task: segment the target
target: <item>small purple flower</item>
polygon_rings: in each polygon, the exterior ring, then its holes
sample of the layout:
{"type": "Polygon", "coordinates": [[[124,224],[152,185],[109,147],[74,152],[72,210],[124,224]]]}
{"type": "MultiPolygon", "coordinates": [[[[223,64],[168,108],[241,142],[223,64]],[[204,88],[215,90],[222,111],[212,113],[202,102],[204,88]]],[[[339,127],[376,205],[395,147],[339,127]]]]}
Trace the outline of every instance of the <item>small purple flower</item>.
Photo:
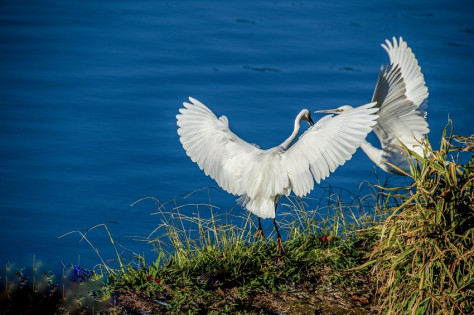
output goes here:
{"type": "Polygon", "coordinates": [[[197,285],[205,285],[211,287],[219,283],[220,282],[217,276],[215,276],[215,272],[213,272],[209,274],[200,275],[197,280],[193,280],[193,283],[197,285]]]}
{"type": "Polygon", "coordinates": [[[77,280],[85,280],[89,279],[92,275],[92,272],[85,269],[78,265],[73,265],[73,269],[74,275],[77,280]]]}

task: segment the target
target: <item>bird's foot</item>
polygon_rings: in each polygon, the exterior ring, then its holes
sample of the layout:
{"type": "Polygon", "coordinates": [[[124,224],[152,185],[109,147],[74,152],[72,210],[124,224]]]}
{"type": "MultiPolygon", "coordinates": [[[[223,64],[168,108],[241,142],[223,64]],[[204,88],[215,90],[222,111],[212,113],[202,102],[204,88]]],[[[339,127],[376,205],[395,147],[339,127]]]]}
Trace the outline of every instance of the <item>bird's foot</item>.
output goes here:
{"type": "Polygon", "coordinates": [[[285,250],[284,249],[282,240],[280,236],[279,237],[278,235],[276,244],[277,246],[277,250],[278,254],[283,254],[281,253],[285,254],[285,250]]]}
{"type": "Polygon", "coordinates": [[[266,242],[267,240],[263,233],[263,230],[261,229],[259,229],[255,235],[256,240],[257,239],[260,239],[266,242]]]}

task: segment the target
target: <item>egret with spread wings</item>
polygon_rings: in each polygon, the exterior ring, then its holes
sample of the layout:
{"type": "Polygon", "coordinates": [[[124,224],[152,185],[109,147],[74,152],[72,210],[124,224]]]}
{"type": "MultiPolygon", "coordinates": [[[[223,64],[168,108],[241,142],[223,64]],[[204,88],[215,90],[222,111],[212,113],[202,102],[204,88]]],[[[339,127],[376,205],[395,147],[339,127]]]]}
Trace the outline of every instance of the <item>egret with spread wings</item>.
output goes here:
{"type": "Polygon", "coordinates": [[[373,108],[375,103],[367,104],[354,109],[345,114],[335,116],[331,115],[324,116],[314,125],[310,113],[307,109],[302,109],[295,119],[293,132],[283,143],[270,149],[264,150],[243,140],[231,131],[228,120],[226,116],[217,117],[209,108],[197,100],[190,97],[190,103],[184,102],[177,116],[178,133],[182,144],[187,154],[205,173],[216,181],[220,187],[232,194],[237,195],[242,206],[259,217],[259,234],[263,237],[260,218],[272,218],[277,232],[277,243],[281,249],[281,239],[275,219],[276,209],[280,197],[289,195],[292,191],[298,196],[306,196],[314,187],[314,180],[318,183],[351,157],[366,136],[372,129],[378,116],[374,113],[379,109],[373,108]],[[303,119],[311,125],[298,141],[294,142],[300,130],[300,123],[303,119]]]}
{"type": "MultiPolygon", "coordinates": [[[[400,142],[404,144],[407,148],[423,156],[422,140],[429,131],[426,115],[428,92],[421,69],[414,54],[405,41],[400,36],[399,41],[393,37],[393,43],[388,40],[382,46],[388,53],[390,60],[390,66],[382,66],[379,75],[372,101],[377,103],[376,107],[379,108],[377,123],[372,129],[382,145],[380,150],[365,140],[361,143],[361,148],[373,162],[386,172],[398,174],[410,173],[410,166],[403,153],[400,142]],[[397,166],[393,168],[390,164],[397,166]]],[[[351,106],[345,105],[336,109],[317,111],[323,113],[332,113],[341,114],[354,110],[351,106]]],[[[414,160],[409,156],[408,159],[414,160]]]]}

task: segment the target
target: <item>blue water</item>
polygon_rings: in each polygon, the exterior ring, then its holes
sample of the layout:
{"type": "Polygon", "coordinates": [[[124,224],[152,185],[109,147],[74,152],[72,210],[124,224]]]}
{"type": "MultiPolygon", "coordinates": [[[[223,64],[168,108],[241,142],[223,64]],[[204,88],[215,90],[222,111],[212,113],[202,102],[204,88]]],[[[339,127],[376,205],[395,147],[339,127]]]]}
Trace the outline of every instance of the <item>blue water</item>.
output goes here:
{"type": "MultiPolygon", "coordinates": [[[[114,221],[109,227],[116,241],[138,253],[151,253],[150,246],[129,236],[146,237],[160,222],[158,217],[149,215],[156,210],[152,201],[145,201],[131,208],[131,203],[141,198],[153,196],[164,202],[201,187],[216,185],[186,155],[178,140],[175,116],[182,102],[192,95],[206,104],[218,115],[227,114],[233,131],[246,140],[267,148],[281,143],[291,132],[295,115],[304,107],[314,110],[349,104],[357,106],[370,101],[380,66],[389,59],[380,45],[387,37],[403,36],[417,56],[430,92],[428,120],[432,131],[430,137],[436,146],[449,116],[454,122],[456,134],[473,134],[474,64],[474,11],[472,1],[334,1],[330,4],[322,1],[241,1],[230,4],[223,1],[22,1],[4,0],[0,5],[0,175],[1,181],[0,262],[13,261],[20,265],[30,265],[33,255],[52,267],[79,262],[91,266],[100,262],[86,242],[80,242],[77,233],[58,239],[64,233],[114,221]]],[[[352,160],[329,177],[326,183],[357,193],[361,179],[375,182],[374,167],[362,152],[357,152],[352,160]]],[[[114,258],[104,229],[96,229],[87,236],[106,258],[114,258]]],[[[235,205],[235,199],[225,193],[213,193],[213,203],[225,209],[235,205]]]]}

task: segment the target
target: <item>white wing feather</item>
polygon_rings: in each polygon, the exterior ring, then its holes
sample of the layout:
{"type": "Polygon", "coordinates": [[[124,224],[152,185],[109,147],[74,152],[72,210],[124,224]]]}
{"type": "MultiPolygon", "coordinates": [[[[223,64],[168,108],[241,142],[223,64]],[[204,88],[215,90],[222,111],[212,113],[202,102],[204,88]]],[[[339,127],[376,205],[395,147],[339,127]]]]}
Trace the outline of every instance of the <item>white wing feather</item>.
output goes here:
{"type": "Polygon", "coordinates": [[[227,118],[223,116],[218,119],[210,109],[197,100],[190,98],[191,103],[185,103],[177,116],[178,132],[182,144],[188,156],[208,175],[216,181],[227,192],[241,196],[242,203],[250,211],[263,218],[275,218],[274,201],[276,195],[289,195],[292,189],[299,197],[309,193],[314,187],[313,179],[319,182],[350,158],[375,123],[377,116],[372,114],[378,109],[372,108],[375,102],[355,109],[349,113],[334,117],[328,116],[324,117],[302,135],[296,144],[285,151],[279,146],[264,151],[242,140],[230,130],[227,118]]]}
{"type": "Polygon", "coordinates": [[[178,133],[180,136],[180,140],[187,154],[194,163],[195,161],[205,173],[212,178],[224,189],[230,193],[240,195],[247,193],[241,184],[241,174],[247,162],[251,160],[253,155],[262,150],[242,140],[229,129],[228,119],[223,115],[218,119],[210,109],[197,100],[190,98],[191,103],[183,102],[184,107],[179,110],[181,114],[177,116],[178,133]]]}
{"type": "Polygon", "coordinates": [[[412,102],[421,112],[427,107],[428,90],[426,86],[423,74],[416,58],[410,47],[407,44],[400,36],[398,43],[395,37],[393,37],[393,44],[388,40],[386,40],[386,45],[382,44],[382,47],[385,49],[389,56],[391,65],[397,65],[401,70],[401,74],[406,87],[406,98],[412,102]]]}
{"type": "Polygon", "coordinates": [[[292,189],[296,195],[303,196],[310,192],[314,187],[313,178],[318,183],[325,178],[339,166],[349,160],[376,123],[377,116],[373,115],[378,109],[373,107],[376,103],[371,103],[356,108],[340,115],[333,117],[329,115],[322,118],[303,135],[282,157],[282,164],[285,165],[292,189]]]}
{"type": "MultiPolygon", "coordinates": [[[[412,150],[421,153],[422,149],[419,142],[429,130],[426,120],[426,112],[428,92],[421,69],[414,54],[400,36],[398,43],[395,37],[392,42],[386,40],[386,45],[382,45],[389,55],[391,64],[381,68],[372,101],[376,102],[379,108],[377,125],[373,129],[380,141],[383,151],[381,156],[382,160],[400,166],[406,170],[408,166],[401,152],[399,140],[412,150]]],[[[393,171],[385,166],[379,165],[387,171],[393,171]]]]}

